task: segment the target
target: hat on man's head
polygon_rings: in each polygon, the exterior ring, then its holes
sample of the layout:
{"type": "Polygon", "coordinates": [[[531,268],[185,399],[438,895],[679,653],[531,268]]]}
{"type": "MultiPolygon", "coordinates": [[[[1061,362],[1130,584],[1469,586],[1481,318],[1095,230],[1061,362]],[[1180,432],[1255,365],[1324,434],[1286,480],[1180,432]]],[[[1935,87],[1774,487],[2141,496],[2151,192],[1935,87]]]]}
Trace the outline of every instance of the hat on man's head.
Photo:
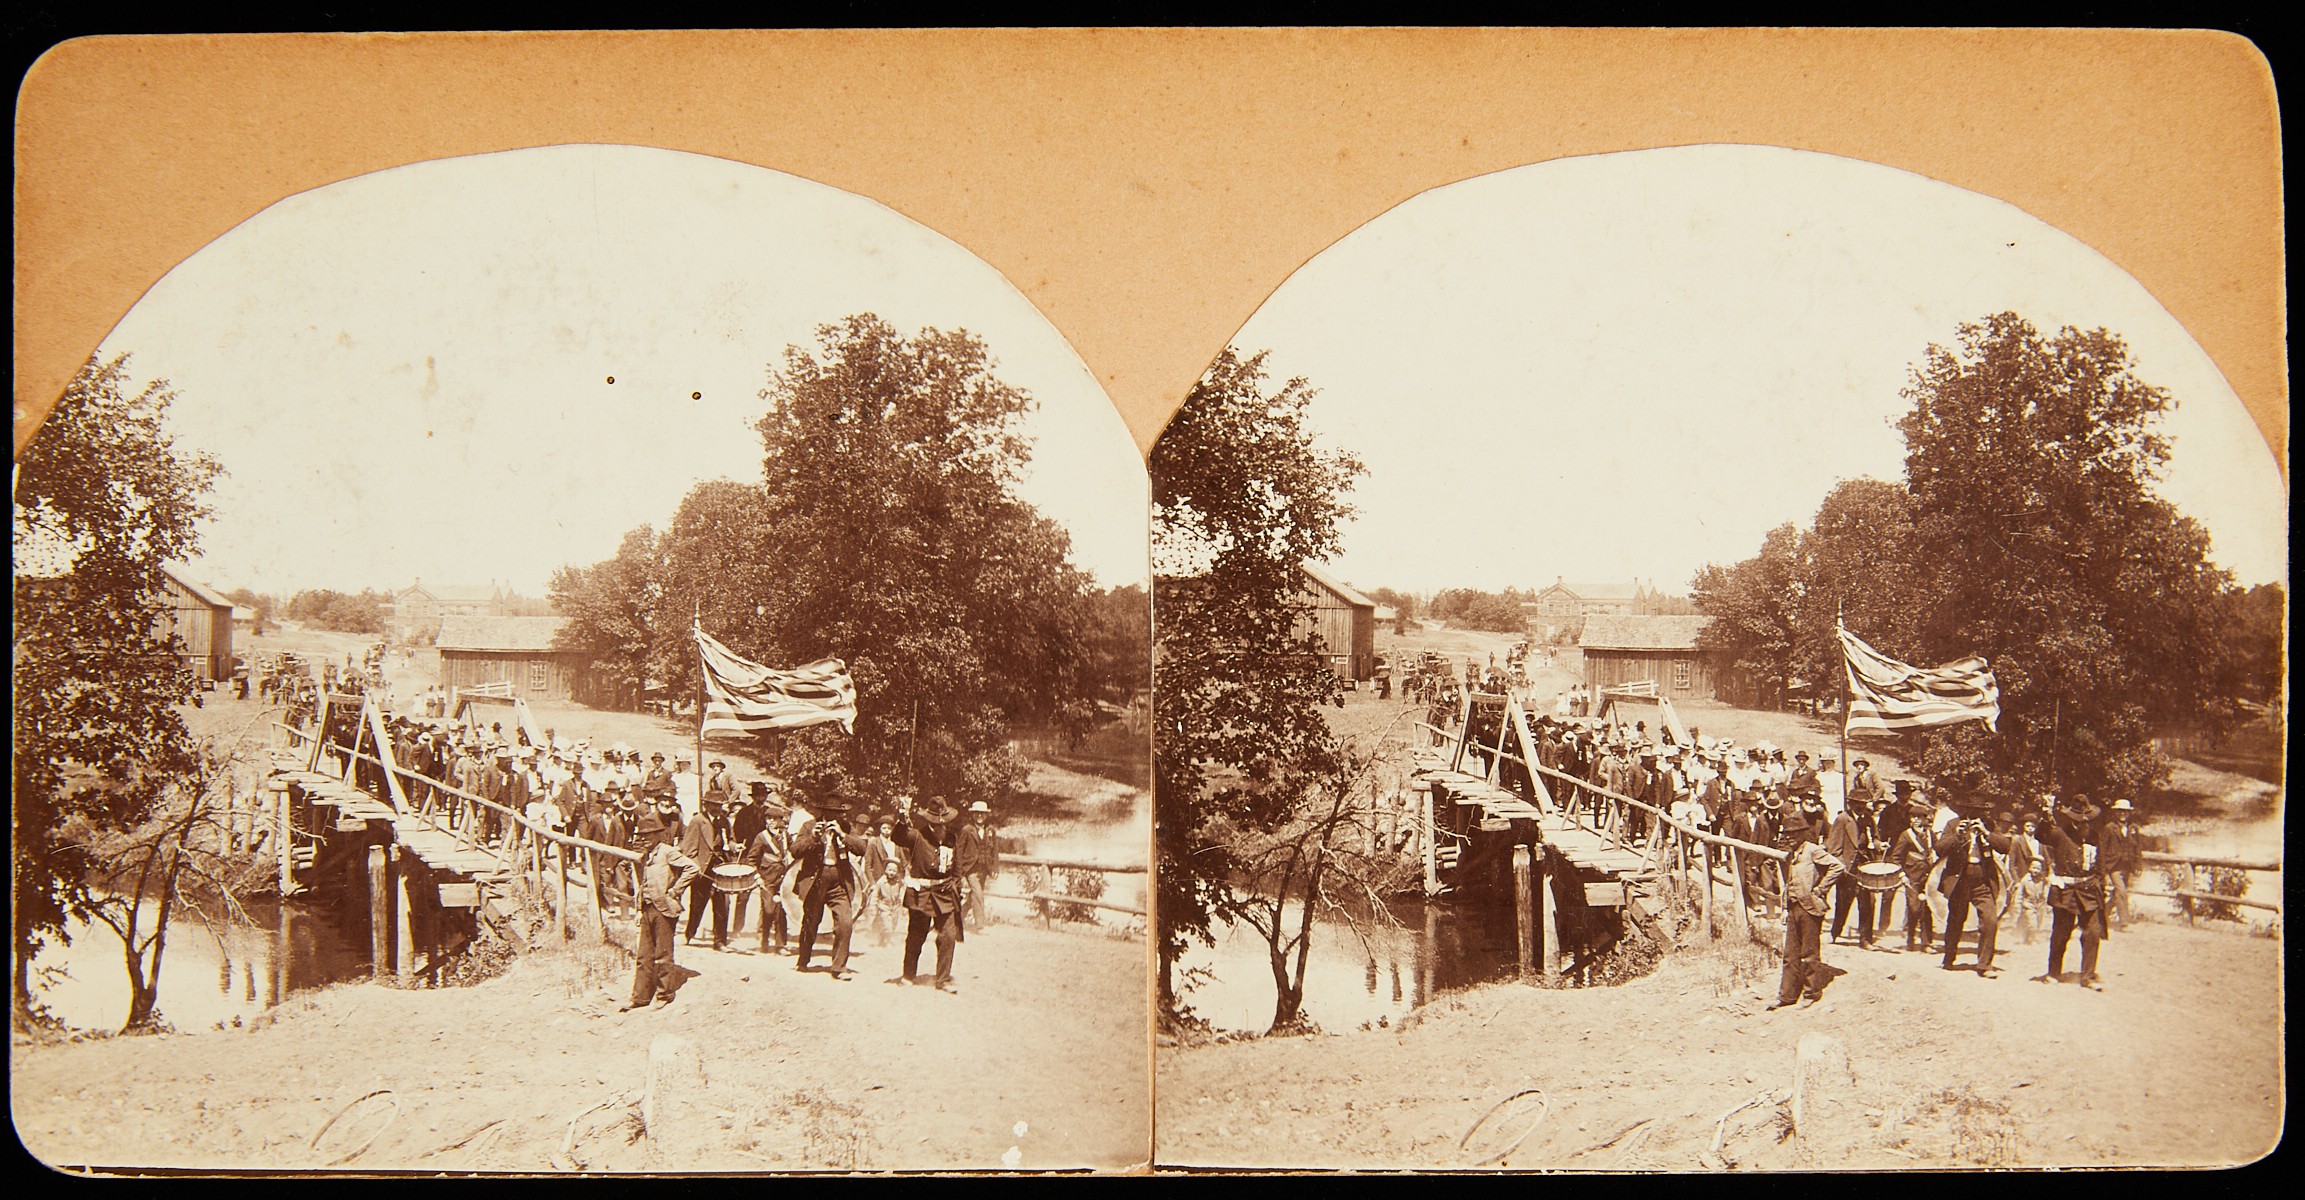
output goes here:
{"type": "Polygon", "coordinates": [[[2115,801],[2110,807],[2112,811],[2135,811],[2133,806],[2129,800],[2122,798],[2115,801]]]}
{"type": "Polygon", "coordinates": [[[656,752],[649,755],[651,760],[660,762],[664,760],[665,756],[660,752],[656,752]]]}
{"type": "Polygon", "coordinates": [[[970,813],[982,813],[989,814],[991,810],[986,802],[979,800],[970,804],[966,810],[970,813]]]}
{"type": "Polygon", "coordinates": [[[948,822],[960,814],[942,796],[936,796],[917,807],[916,813],[934,822],[948,822]]]}
{"type": "Polygon", "coordinates": [[[1892,792],[1900,796],[1909,795],[1914,789],[1914,783],[1911,779],[1902,778],[1892,781],[1891,787],[1892,792]]]}
{"type": "Polygon", "coordinates": [[[709,761],[708,766],[716,768],[727,766],[723,760],[716,758],[709,761]]]}

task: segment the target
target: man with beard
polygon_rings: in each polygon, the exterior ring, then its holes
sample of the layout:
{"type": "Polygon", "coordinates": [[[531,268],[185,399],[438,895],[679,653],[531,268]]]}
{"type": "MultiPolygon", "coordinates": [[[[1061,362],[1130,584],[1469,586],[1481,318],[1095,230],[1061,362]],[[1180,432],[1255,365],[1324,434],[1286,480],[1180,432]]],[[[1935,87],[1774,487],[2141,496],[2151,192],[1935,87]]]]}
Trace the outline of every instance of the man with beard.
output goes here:
{"type": "Polygon", "coordinates": [[[1994,961],[1999,918],[2006,883],[2001,857],[2010,851],[2010,835],[1992,832],[1982,820],[1967,817],[1947,824],[1937,837],[1935,850],[1946,860],[1941,887],[1947,896],[1948,906],[1941,969],[1954,971],[1958,947],[1968,911],[1973,908],[1977,917],[1979,941],[1976,971],[1984,979],[1998,976],[1994,961]]]}
{"type": "Polygon", "coordinates": [[[809,806],[815,816],[790,844],[796,864],[795,888],[802,900],[802,916],[798,947],[798,971],[808,972],[816,935],[828,910],[833,918],[833,942],[830,972],[836,980],[846,981],[854,976],[847,968],[857,901],[865,882],[857,879],[851,857],[862,855],[866,849],[864,836],[845,830],[840,822],[848,810],[847,802],[832,794],[829,785],[809,806]]]}
{"type": "Polygon", "coordinates": [[[2050,942],[2046,974],[2034,978],[2038,982],[2063,982],[2062,968],[2067,947],[2077,929],[2082,939],[2080,984],[2098,992],[2104,990],[2096,972],[2100,945],[2107,934],[2107,914],[2102,855],[2090,824],[2099,810],[2084,794],[2068,805],[2050,804],[2049,820],[2040,832],[2049,867],[2050,942]]]}
{"type": "Polygon", "coordinates": [[[889,982],[901,985],[916,984],[920,954],[932,929],[936,935],[937,965],[934,986],[940,991],[956,993],[951,974],[955,947],[963,939],[961,890],[953,826],[957,813],[939,797],[934,797],[916,812],[905,834],[911,873],[904,880],[908,925],[904,958],[900,975],[889,982]]]}

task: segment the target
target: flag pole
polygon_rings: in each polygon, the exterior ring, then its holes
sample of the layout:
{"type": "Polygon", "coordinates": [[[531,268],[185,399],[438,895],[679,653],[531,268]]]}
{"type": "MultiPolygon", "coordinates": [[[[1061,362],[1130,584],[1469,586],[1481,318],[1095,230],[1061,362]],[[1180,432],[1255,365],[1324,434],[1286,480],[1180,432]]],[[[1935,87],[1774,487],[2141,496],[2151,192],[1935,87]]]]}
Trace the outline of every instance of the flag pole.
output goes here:
{"type": "Polygon", "coordinates": [[[1852,777],[1853,765],[1849,759],[1847,744],[1852,696],[1849,683],[1848,647],[1839,635],[1845,631],[1841,606],[1837,600],[1836,611],[1836,647],[1842,660],[1839,672],[1841,686],[1842,716],[1840,735],[1840,767],[1843,778],[1843,806],[1845,812],[1847,807],[1848,784],[1852,777]]]}
{"type": "MultiPolygon", "coordinates": [[[[706,668],[701,640],[697,640],[700,662],[697,692],[697,726],[695,738],[695,761],[693,765],[696,773],[698,813],[703,813],[704,767],[702,745],[702,736],[705,717],[706,695],[704,675],[706,668]]],[[[695,600],[695,613],[692,619],[695,632],[701,633],[701,602],[700,597],[695,600]]]]}

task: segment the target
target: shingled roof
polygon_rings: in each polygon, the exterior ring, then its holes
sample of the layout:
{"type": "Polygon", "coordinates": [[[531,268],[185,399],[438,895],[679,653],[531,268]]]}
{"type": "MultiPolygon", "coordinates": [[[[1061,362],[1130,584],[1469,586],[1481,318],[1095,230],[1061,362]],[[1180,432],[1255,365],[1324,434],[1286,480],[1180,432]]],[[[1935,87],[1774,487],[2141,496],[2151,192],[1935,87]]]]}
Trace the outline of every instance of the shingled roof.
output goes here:
{"type": "Polygon", "coordinates": [[[1375,608],[1375,602],[1351,586],[1310,562],[1303,563],[1303,572],[1318,585],[1335,595],[1346,604],[1353,607],[1375,608]]]}
{"type": "Polygon", "coordinates": [[[1699,636],[1713,619],[1702,615],[1594,615],[1586,618],[1579,641],[1580,649],[1590,650],[1687,651],[1696,649],[1699,636]]]}
{"type": "Polygon", "coordinates": [[[466,651],[507,651],[538,652],[554,650],[553,640],[569,618],[558,616],[500,617],[450,616],[443,618],[435,646],[441,650],[466,651]]]}

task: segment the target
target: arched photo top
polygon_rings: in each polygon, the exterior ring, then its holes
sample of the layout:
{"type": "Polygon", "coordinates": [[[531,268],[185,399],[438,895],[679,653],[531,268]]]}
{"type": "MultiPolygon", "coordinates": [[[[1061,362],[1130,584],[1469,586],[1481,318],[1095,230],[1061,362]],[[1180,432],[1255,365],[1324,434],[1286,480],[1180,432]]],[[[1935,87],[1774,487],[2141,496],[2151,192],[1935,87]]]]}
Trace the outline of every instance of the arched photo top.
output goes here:
{"type": "Polygon", "coordinates": [[[1309,413],[1321,436],[1367,461],[1336,572],[1364,586],[1498,588],[1570,578],[1640,578],[1679,591],[1703,562],[1746,554],[1778,521],[1808,515],[1836,479],[1901,474],[1903,447],[1892,421],[1909,406],[1901,393],[1930,344],[1954,346],[1960,324],[2015,310],[2048,335],[2062,327],[2107,328],[2127,341],[2141,375],[2177,400],[2162,427],[2173,449],[2161,492],[2213,532],[2215,559],[2247,583],[2286,578],[2286,487],[2268,447],[2214,362],[2137,280],[2096,251],[2004,202],[1905,171],[1837,156],[1766,146],[1706,144],[1555,160],[1436,187],[1400,204],[1306,262],[1235,335],[1244,354],[1269,349],[1274,380],[1304,375],[1320,392],[1309,413]],[[1511,511],[1545,519],[1469,520],[1509,495],[1511,511]]]}
{"type": "Polygon", "coordinates": [[[1109,586],[1143,580],[1143,469],[1122,420],[1070,345],[1003,275],[954,242],[870,199],[774,170],[697,154],[639,146],[569,144],[418,162],[316,188],[268,206],[169,271],[109,333],[98,356],[129,353],[133,379],[166,378],[179,394],[169,421],[183,442],[224,461],[201,569],[207,576],[264,590],[402,583],[421,572],[505,581],[536,595],[555,566],[607,558],[626,528],[666,520],[691,485],[708,478],[759,479],[762,389],[790,345],[815,350],[819,326],[871,312],[909,338],[924,329],[965,330],[983,339],[997,377],[1036,399],[1017,429],[1032,443],[1017,491],[1071,534],[1075,561],[1109,586]]]}

